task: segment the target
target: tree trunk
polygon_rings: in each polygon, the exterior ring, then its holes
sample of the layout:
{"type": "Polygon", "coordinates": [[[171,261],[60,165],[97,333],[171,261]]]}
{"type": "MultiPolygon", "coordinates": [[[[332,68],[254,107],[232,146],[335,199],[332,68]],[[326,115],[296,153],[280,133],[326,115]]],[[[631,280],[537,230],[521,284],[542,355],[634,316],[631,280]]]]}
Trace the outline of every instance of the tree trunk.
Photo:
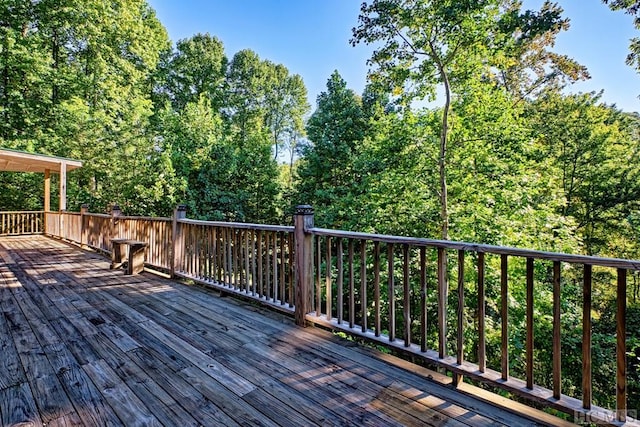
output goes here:
{"type": "Polygon", "coordinates": [[[51,99],[52,107],[56,106],[58,102],[58,86],[57,82],[59,69],[59,62],[60,50],[58,30],[54,28],[52,38],[52,50],[53,64],[54,74],[51,99]]]}
{"type": "Polygon", "coordinates": [[[439,63],[440,74],[444,83],[445,91],[445,104],[443,113],[441,134],[440,139],[440,151],[439,164],[440,186],[441,212],[441,239],[448,240],[449,221],[448,206],[448,194],[446,174],[446,170],[447,164],[446,160],[448,135],[449,130],[448,123],[451,100],[451,91],[448,76],[443,66],[439,63]]]}

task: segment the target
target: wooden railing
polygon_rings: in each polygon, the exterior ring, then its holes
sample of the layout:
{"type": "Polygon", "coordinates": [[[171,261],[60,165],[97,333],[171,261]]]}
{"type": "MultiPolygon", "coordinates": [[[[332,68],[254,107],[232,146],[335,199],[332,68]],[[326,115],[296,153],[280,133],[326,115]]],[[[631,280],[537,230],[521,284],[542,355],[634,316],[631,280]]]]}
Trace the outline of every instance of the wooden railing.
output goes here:
{"type": "Polygon", "coordinates": [[[112,229],[113,223],[111,215],[101,214],[91,214],[84,212],[83,222],[84,228],[82,233],[83,237],[82,243],[94,249],[105,252],[111,252],[111,247],[110,238],[115,235],[112,229]]]}
{"type": "Polygon", "coordinates": [[[259,225],[253,224],[198,221],[182,219],[177,221],[178,232],[176,236],[181,243],[177,245],[174,269],[176,275],[225,288],[225,290],[253,297],[292,312],[294,305],[294,256],[293,227],[259,225]]]}
{"type": "Polygon", "coordinates": [[[149,244],[146,249],[146,263],[150,266],[168,271],[171,266],[172,236],[172,218],[163,218],[119,216],[115,220],[115,229],[113,235],[117,237],[143,241],[149,244]]]}
{"type": "Polygon", "coordinates": [[[358,336],[422,359],[450,371],[457,386],[465,377],[488,384],[546,406],[572,414],[576,420],[601,423],[638,425],[632,418],[640,402],[629,408],[626,353],[628,337],[637,339],[639,331],[626,330],[628,276],[640,273],[640,261],[572,255],[466,243],[340,231],[313,227],[313,209],[302,205],[295,214],[295,227],[187,220],[183,207],[176,209],[172,218],[124,217],[116,208],[111,215],[90,214],[85,209],[79,214],[46,214],[47,233],[107,252],[111,251],[109,238],[125,237],[148,242],[147,265],[167,271],[173,276],[185,278],[263,302],[294,314],[298,325],[318,324],[358,336]],[[615,394],[616,410],[604,409],[593,404],[592,377],[598,366],[592,365],[592,307],[595,294],[610,284],[615,288],[606,290],[616,296],[616,372],[611,384],[615,394]],[[569,299],[580,306],[583,318],[576,320],[575,329],[581,331],[578,350],[581,354],[582,385],[577,386],[580,396],[570,397],[563,388],[563,338],[569,334],[563,327],[563,304],[569,299]],[[546,350],[552,362],[548,379],[539,373],[540,354],[546,350]],[[544,321],[551,325],[547,336],[534,337],[535,323],[544,321]]]}
{"type": "Polygon", "coordinates": [[[555,409],[574,414],[589,412],[589,420],[624,421],[627,413],[626,332],[639,333],[626,330],[627,278],[631,271],[640,271],[640,262],[542,252],[456,242],[386,236],[312,228],[308,230],[314,237],[314,282],[312,288],[311,313],[306,316],[307,321],[348,332],[420,357],[453,373],[453,384],[458,384],[464,376],[489,384],[555,409]],[[591,317],[594,268],[612,269],[617,286],[616,347],[617,371],[615,377],[617,413],[595,406],[592,401],[592,376],[591,317]],[[562,275],[564,271],[573,278],[582,276],[582,398],[576,399],[562,393],[562,275]],[[552,341],[552,369],[551,390],[536,384],[535,368],[534,323],[543,316],[552,316],[552,336],[543,338],[552,341]],[[494,307],[500,320],[500,367],[488,368],[486,311],[488,306],[494,307]],[[510,372],[512,364],[509,359],[511,343],[515,336],[524,336],[522,376],[517,377],[510,372]],[[517,331],[509,320],[513,305],[523,306],[525,313],[524,331],[517,331]],[[553,298],[551,312],[542,314],[534,296],[549,292],[553,298]],[[499,289],[492,289],[499,296],[490,302],[487,298],[487,277],[491,275],[497,278],[499,289]],[[524,283],[524,296],[511,293],[511,284],[524,283]],[[465,348],[468,341],[472,341],[475,348],[465,348]],[[575,275],[575,266],[583,272],[575,275]],[[467,355],[473,355],[473,360],[466,360],[467,355]],[[465,339],[471,333],[474,339],[465,339]]]}
{"type": "Polygon", "coordinates": [[[43,233],[44,230],[43,211],[23,211],[21,212],[9,211],[0,212],[0,235],[14,235],[37,234],[43,233]]]}

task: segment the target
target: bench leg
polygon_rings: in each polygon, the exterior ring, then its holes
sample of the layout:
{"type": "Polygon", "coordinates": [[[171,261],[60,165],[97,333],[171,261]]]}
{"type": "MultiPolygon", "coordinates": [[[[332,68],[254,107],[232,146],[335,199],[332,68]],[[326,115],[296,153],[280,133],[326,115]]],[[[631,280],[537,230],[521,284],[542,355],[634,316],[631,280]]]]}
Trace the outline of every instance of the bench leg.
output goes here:
{"type": "Polygon", "coordinates": [[[115,269],[120,268],[123,264],[125,260],[125,253],[124,249],[126,245],[122,243],[113,243],[112,250],[112,260],[110,268],[115,269]]]}
{"type": "Polygon", "coordinates": [[[145,250],[145,246],[141,245],[134,245],[129,247],[129,253],[127,269],[126,274],[131,275],[135,275],[143,271],[144,267],[145,250]]]}

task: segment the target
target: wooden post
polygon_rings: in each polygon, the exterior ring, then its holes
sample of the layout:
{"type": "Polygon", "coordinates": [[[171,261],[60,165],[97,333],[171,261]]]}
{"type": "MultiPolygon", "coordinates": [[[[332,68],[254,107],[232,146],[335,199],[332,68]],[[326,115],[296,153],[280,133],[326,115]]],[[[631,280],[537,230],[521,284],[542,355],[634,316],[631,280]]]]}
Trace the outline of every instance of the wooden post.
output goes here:
{"type": "Polygon", "coordinates": [[[172,239],[170,259],[171,263],[170,274],[173,279],[175,276],[175,270],[179,263],[179,249],[182,245],[183,238],[182,233],[182,227],[178,227],[178,220],[186,217],[186,205],[178,205],[174,210],[172,221],[172,239]]]}
{"type": "Polygon", "coordinates": [[[616,403],[617,422],[625,423],[627,419],[627,374],[626,351],[626,333],[627,299],[627,270],[620,268],[617,271],[617,298],[616,327],[616,360],[617,364],[616,385],[616,403]]]}
{"type": "Polygon", "coordinates": [[[81,217],[80,223],[81,227],[81,248],[85,248],[87,246],[88,242],[88,236],[87,238],[88,231],[88,227],[84,224],[87,219],[86,215],[88,212],[88,204],[83,204],[80,211],[81,217]]]}
{"type": "Polygon", "coordinates": [[[51,210],[50,206],[51,184],[51,171],[47,168],[44,173],[44,210],[45,212],[49,212],[51,210]]]}
{"type": "Polygon", "coordinates": [[[111,230],[110,237],[111,239],[119,237],[118,236],[118,217],[121,216],[121,211],[120,207],[116,204],[112,206],[111,217],[111,230]]]}
{"type": "Polygon", "coordinates": [[[63,161],[60,165],[60,180],[59,185],[60,189],[59,193],[59,211],[64,211],[68,208],[66,207],[67,177],[67,164],[63,161]]]}
{"type": "Polygon", "coordinates": [[[314,212],[312,207],[308,205],[301,205],[296,207],[296,211],[294,217],[295,258],[296,272],[295,301],[295,320],[297,325],[306,327],[306,314],[309,313],[313,271],[313,236],[309,231],[314,225],[314,212]]]}
{"type": "Polygon", "coordinates": [[[47,168],[44,173],[44,210],[43,219],[44,223],[43,226],[45,235],[49,231],[47,225],[47,216],[51,209],[50,201],[51,197],[51,171],[47,168]]]}
{"type": "Polygon", "coordinates": [[[583,322],[582,327],[583,331],[582,352],[582,380],[583,402],[583,408],[590,411],[592,404],[592,322],[591,318],[592,304],[592,266],[584,264],[583,293],[583,322]]]}

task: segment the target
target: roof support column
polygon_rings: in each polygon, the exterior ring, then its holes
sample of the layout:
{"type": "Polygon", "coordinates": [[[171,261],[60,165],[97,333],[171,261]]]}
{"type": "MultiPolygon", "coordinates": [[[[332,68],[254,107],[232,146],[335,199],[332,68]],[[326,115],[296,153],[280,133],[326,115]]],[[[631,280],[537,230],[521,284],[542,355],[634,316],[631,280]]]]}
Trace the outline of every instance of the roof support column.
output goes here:
{"type": "Polygon", "coordinates": [[[45,169],[44,176],[44,211],[46,212],[50,212],[51,208],[50,201],[51,203],[51,173],[50,169],[45,169]]]}
{"type": "Polygon", "coordinates": [[[66,206],[67,174],[67,164],[63,161],[60,165],[60,178],[59,211],[64,211],[68,208],[66,206]]]}

